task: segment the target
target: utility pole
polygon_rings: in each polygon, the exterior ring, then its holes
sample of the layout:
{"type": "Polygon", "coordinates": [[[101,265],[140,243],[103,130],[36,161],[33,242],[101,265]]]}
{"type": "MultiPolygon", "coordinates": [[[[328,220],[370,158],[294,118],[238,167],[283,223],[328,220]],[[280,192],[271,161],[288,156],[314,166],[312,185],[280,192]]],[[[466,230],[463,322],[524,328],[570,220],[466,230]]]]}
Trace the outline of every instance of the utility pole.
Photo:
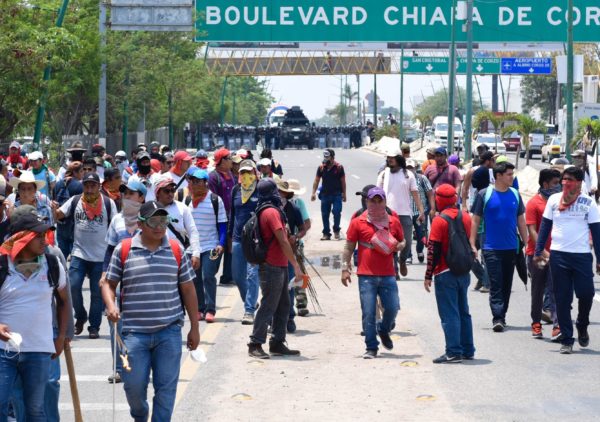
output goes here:
{"type": "Polygon", "coordinates": [[[220,127],[223,128],[224,124],[224,102],[226,91],[227,86],[228,76],[225,76],[223,83],[221,97],[220,118],[220,127]]]}
{"type": "Polygon", "coordinates": [[[473,112],[472,108],[473,96],[473,77],[472,73],[473,67],[473,30],[472,26],[473,8],[473,0],[467,0],[467,18],[466,22],[467,42],[467,52],[466,75],[466,108],[464,140],[465,161],[471,160],[471,143],[472,121],[472,116],[473,112]]]}
{"type": "Polygon", "coordinates": [[[356,75],[357,81],[357,119],[360,123],[361,121],[361,117],[360,98],[360,75],[358,74],[356,75]]]}
{"type": "Polygon", "coordinates": [[[173,90],[169,89],[168,96],[168,135],[169,147],[171,151],[173,150],[174,140],[173,114],[172,97],[172,91],[173,90]]]}
{"type": "MultiPolygon", "coordinates": [[[[33,149],[37,150],[39,147],[43,125],[46,105],[48,94],[48,85],[51,75],[51,68],[50,64],[47,64],[44,70],[43,81],[43,86],[38,105],[34,135],[33,144],[33,149]]],[[[59,10],[55,26],[58,28],[62,27],[65,15],[69,4],[69,0],[64,0],[59,10]]]]}
{"type": "Polygon", "coordinates": [[[454,119],[454,96],[456,73],[456,16],[457,0],[452,0],[452,14],[451,39],[449,65],[449,75],[448,88],[449,92],[448,97],[448,140],[447,138],[449,154],[452,154],[454,150],[454,133],[453,129],[454,119]]]}
{"type": "Polygon", "coordinates": [[[400,70],[400,105],[399,128],[399,132],[400,144],[402,144],[404,138],[403,117],[403,103],[404,85],[403,87],[404,79],[403,65],[404,57],[404,48],[402,45],[401,49],[400,70]]]}
{"type": "MultiPolygon", "coordinates": [[[[99,144],[106,148],[106,118],[107,96],[107,84],[106,63],[103,58],[101,65],[101,71],[99,87],[98,125],[98,130],[99,144]]],[[[99,22],[100,44],[102,52],[102,56],[104,57],[104,51],[106,47],[106,5],[104,0],[99,0],[99,22]]]]}
{"type": "Polygon", "coordinates": [[[128,143],[128,100],[129,78],[129,70],[127,70],[126,75],[125,84],[126,88],[124,101],[123,106],[123,119],[122,140],[122,147],[123,151],[127,151],[128,143]]]}
{"type": "Polygon", "coordinates": [[[568,0],[567,27],[567,76],[566,99],[567,113],[566,120],[567,118],[566,137],[566,157],[569,161],[571,158],[571,142],[573,138],[573,97],[574,81],[573,44],[573,0],[568,0]]]}
{"type": "Polygon", "coordinates": [[[375,72],[374,77],[374,103],[373,107],[374,115],[374,121],[373,123],[376,128],[377,126],[377,100],[377,75],[375,72]]]}
{"type": "Polygon", "coordinates": [[[499,75],[494,74],[493,76],[492,74],[492,112],[498,112],[498,81],[499,75]]]}

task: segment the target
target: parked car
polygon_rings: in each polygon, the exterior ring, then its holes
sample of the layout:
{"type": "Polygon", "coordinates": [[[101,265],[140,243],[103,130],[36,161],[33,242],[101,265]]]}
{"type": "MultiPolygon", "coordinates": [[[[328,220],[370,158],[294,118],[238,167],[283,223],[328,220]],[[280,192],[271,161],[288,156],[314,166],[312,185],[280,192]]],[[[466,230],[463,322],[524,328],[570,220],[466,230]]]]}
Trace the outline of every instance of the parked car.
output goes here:
{"type": "MultiPolygon", "coordinates": [[[[545,144],[545,138],[544,133],[533,133],[529,134],[529,158],[532,158],[534,154],[542,154],[542,148],[545,144]]],[[[519,154],[520,158],[524,158],[526,153],[526,148],[525,144],[521,141],[521,149],[519,154]]]]}
{"type": "Polygon", "coordinates": [[[505,155],[506,153],[506,148],[499,135],[491,133],[479,133],[476,139],[473,143],[473,154],[476,155],[478,146],[483,144],[487,145],[488,149],[496,154],[505,155]]]}
{"type": "Polygon", "coordinates": [[[561,136],[553,136],[548,143],[547,143],[542,147],[541,160],[543,162],[549,161],[555,158],[560,157],[561,153],[561,136]]]}
{"type": "Polygon", "coordinates": [[[518,133],[519,132],[513,132],[509,134],[504,136],[503,141],[504,144],[507,151],[517,151],[520,144],[520,137],[518,133]]]}

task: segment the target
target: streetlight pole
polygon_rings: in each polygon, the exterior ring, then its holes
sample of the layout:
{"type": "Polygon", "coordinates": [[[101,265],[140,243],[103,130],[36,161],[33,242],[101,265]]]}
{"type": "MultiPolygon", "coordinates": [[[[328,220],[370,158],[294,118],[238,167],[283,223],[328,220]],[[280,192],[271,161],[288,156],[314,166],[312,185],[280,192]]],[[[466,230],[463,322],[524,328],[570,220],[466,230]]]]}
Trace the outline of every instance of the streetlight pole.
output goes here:
{"type": "Polygon", "coordinates": [[[377,75],[375,72],[374,77],[374,103],[373,107],[374,115],[373,113],[374,121],[373,123],[375,127],[379,126],[377,124],[377,75]]]}
{"type": "Polygon", "coordinates": [[[404,138],[403,119],[403,105],[404,85],[403,87],[404,79],[403,65],[404,57],[404,49],[403,45],[401,49],[400,70],[400,101],[399,132],[400,144],[402,144],[404,138]]]}
{"type": "Polygon", "coordinates": [[[456,18],[457,0],[452,0],[451,40],[449,64],[448,99],[448,130],[447,132],[448,136],[447,141],[449,153],[452,154],[454,150],[454,133],[453,129],[454,119],[454,96],[456,73],[456,18]]]}
{"type": "Polygon", "coordinates": [[[473,67],[473,28],[472,24],[473,8],[473,0],[467,0],[467,18],[466,22],[467,42],[467,52],[466,75],[466,108],[464,140],[465,156],[465,161],[471,160],[471,143],[472,121],[472,116],[473,112],[472,108],[473,94],[473,77],[472,73],[473,67]]]}
{"type": "Polygon", "coordinates": [[[567,113],[566,120],[567,118],[566,137],[566,157],[569,161],[571,158],[571,142],[573,138],[573,94],[574,82],[573,73],[574,73],[573,52],[573,0],[568,0],[567,27],[567,76],[566,99],[567,113]]]}
{"type": "MultiPolygon", "coordinates": [[[[99,87],[98,127],[98,136],[100,145],[106,148],[106,118],[107,96],[107,85],[106,62],[103,58],[101,65],[101,71],[99,87]]],[[[106,46],[106,5],[105,0],[100,0],[99,5],[99,23],[100,43],[103,55],[104,55],[104,50],[106,46]]]]}
{"type": "MultiPolygon", "coordinates": [[[[42,129],[44,120],[45,110],[48,94],[48,82],[51,76],[51,67],[49,63],[45,68],[43,78],[43,86],[38,105],[34,135],[33,144],[33,149],[37,150],[39,146],[40,142],[42,129]]],[[[55,26],[58,28],[62,27],[65,15],[69,4],[69,0],[64,0],[59,10],[55,26]]]]}
{"type": "Polygon", "coordinates": [[[223,83],[221,97],[220,118],[220,125],[222,129],[224,125],[224,103],[226,91],[227,86],[228,76],[225,76],[223,83]]]}

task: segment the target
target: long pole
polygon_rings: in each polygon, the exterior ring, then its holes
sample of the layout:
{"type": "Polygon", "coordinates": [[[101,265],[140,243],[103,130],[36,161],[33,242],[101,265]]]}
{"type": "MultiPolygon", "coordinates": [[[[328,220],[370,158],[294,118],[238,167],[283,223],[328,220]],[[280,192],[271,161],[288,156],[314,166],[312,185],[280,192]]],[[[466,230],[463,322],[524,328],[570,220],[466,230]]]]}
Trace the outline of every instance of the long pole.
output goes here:
{"type": "Polygon", "coordinates": [[[379,126],[376,124],[378,123],[377,118],[377,74],[374,74],[374,121],[373,123],[375,127],[379,126]]]}
{"type": "Polygon", "coordinates": [[[454,133],[453,129],[454,121],[454,96],[456,73],[456,16],[457,0],[452,0],[452,15],[451,36],[451,40],[449,64],[448,88],[449,92],[448,97],[448,149],[450,154],[452,154],[454,150],[454,133]]]}
{"type": "Polygon", "coordinates": [[[467,40],[467,52],[466,75],[466,108],[464,140],[465,156],[465,161],[471,160],[471,143],[472,121],[472,116],[473,112],[472,108],[473,96],[473,77],[472,73],[473,67],[473,34],[472,27],[473,5],[473,0],[467,0],[467,18],[466,22],[467,40]]]}
{"type": "MultiPolygon", "coordinates": [[[[42,129],[44,120],[45,110],[48,94],[48,82],[51,76],[51,67],[49,63],[44,69],[43,82],[43,86],[38,105],[36,120],[33,143],[33,149],[37,150],[39,146],[40,142],[42,129]]],[[[69,4],[69,0],[64,0],[59,10],[55,26],[58,28],[62,27],[65,15],[69,4]]]]}
{"type": "Polygon", "coordinates": [[[122,147],[123,151],[127,151],[128,143],[128,100],[129,78],[129,69],[126,73],[125,86],[126,86],[125,97],[123,105],[123,120],[122,141],[122,147]]]}
{"type": "MultiPolygon", "coordinates": [[[[107,96],[107,78],[106,69],[107,69],[105,60],[103,60],[101,64],[101,71],[99,87],[98,123],[98,130],[99,144],[106,148],[106,118],[107,96]]],[[[101,49],[104,50],[106,46],[106,5],[105,0],[99,0],[99,28],[101,49]]]]}
{"type": "Polygon", "coordinates": [[[484,110],[481,93],[480,88],[480,87],[477,76],[475,74],[474,77],[477,88],[480,105],[480,107],[482,111],[484,110]]]}
{"type": "Polygon", "coordinates": [[[402,143],[404,139],[403,117],[404,113],[403,103],[404,89],[404,74],[403,70],[404,52],[404,48],[403,45],[401,49],[400,74],[400,105],[399,128],[399,133],[400,143],[402,143]]]}
{"type": "Polygon", "coordinates": [[[66,363],[69,380],[71,395],[73,403],[74,413],[74,418],[76,422],[82,422],[83,420],[77,383],[76,378],[76,373],[70,345],[67,341],[64,347],[64,355],[66,363]]]}
{"type": "Polygon", "coordinates": [[[357,81],[357,119],[360,123],[361,119],[360,98],[360,75],[358,74],[356,75],[357,81]]]}
{"type": "Polygon", "coordinates": [[[174,142],[174,138],[173,115],[172,92],[171,88],[170,90],[169,88],[168,97],[168,135],[169,147],[171,151],[173,150],[174,142]]]}
{"type": "Polygon", "coordinates": [[[567,28],[567,76],[566,99],[567,113],[566,120],[567,118],[566,137],[566,157],[569,161],[571,158],[571,142],[573,138],[573,94],[574,82],[573,73],[574,73],[573,52],[573,0],[568,0],[568,8],[567,19],[568,23],[567,28]]]}
{"type": "Polygon", "coordinates": [[[221,97],[220,118],[220,125],[222,129],[224,125],[224,103],[226,91],[227,86],[228,76],[225,76],[223,83],[221,97]]]}

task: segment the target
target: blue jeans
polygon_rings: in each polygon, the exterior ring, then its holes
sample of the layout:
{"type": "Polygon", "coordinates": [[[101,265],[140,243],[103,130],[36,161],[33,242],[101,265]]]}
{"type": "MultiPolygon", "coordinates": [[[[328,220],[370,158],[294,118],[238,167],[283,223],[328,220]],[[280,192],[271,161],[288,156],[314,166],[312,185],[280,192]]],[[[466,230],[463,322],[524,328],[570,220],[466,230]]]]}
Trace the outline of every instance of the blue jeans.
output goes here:
{"type": "Polygon", "coordinates": [[[562,336],[561,344],[571,345],[574,343],[573,332],[573,325],[571,317],[571,310],[573,299],[573,292],[578,297],[578,311],[576,323],[579,328],[586,328],[589,324],[589,315],[592,307],[595,290],[593,280],[593,258],[591,253],[571,253],[555,251],[551,251],[550,262],[550,269],[552,276],[554,296],[556,303],[556,313],[562,336]]]}
{"type": "Polygon", "coordinates": [[[322,233],[326,235],[331,235],[330,223],[329,218],[331,213],[333,213],[334,222],[333,227],[333,231],[337,233],[341,230],[340,226],[342,207],[342,198],[341,194],[329,195],[321,195],[321,210],[323,225],[323,229],[322,233]]]}
{"type": "Polygon", "coordinates": [[[0,354],[0,421],[7,421],[9,402],[17,376],[21,377],[23,395],[24,411],[28,422],[34,422],[38,421],[43,422],[47,420],[44,401],[47,383],[49,378],[51,353],[24,352],[19,354],[10,352],[6,353],[3,350],[0,354]]]}
{"type": "Polygon", "coordinates": [[[95,262],[87,261],[72,255],[69,271],[69,278],[71,285],[71,291],[73,306],[76,320],[88,320],[88,314],[84,306],[82,291],[83,282],[86,275],[89,276],[91,297],[89,316],[89,329],[99,330],[102,321],[103,303],[99,286],[99,281],[101,277],[103,262],[95,262]]]}
{"type": "Polygon", "coordinates": [[[73,246],[72,232],[70,235],[62,233],[61,226],[59,225],[56,231],[56,240],[59,248],[63,254],[66,260],[71,253],[73,246]]]}
{"type": "Polygon", "coordinates": [[[156,333],[145,333],[129,332],[123,333],[123,340],[127,348],[132,368],[131,372],[123,371],[122,377],[131,417],[137,422],[146,422],[149,415],[149,408],[147,400],[147,391],[151,370],[154,392],[152,422],[170,422],[174,407],[182,353],[182,333],[180,324],[172,324],[156,333]]]}
{"type": "MultiPolygon", "coordinates": [[[[294,308],[295,300],[295,288],[291,288],[293,289],[289,289],[290,305],[289,320],[293,320],[296,315],[294,308]]],[[[290,262],[289,264],[288,262],[288,280],[293,280],[291,279],[295,277],[295,272],[293,267],[290,262]]]]}
{"type": "Polygon", "coordinates": [[[389,333],[395,321],[396,316],[400,307],[399,302],[398,289],[395,276],[363,276],[359,275],[359,290],[362,313],[362,324],[365,335],[366,348],[369,350],[378,350],[377,330],[383,333],[389,333]],[[378,327],[376,325],[376,316],[377,296],[379,296],[384,309],[382,319],[378,327]]]}
{"type": "Polygon", "coordinates": [[[233,280],[233,276],[232,274],[233,270],[232,265],[232,256],[231,252],[226,250],[223,255],[223,269],[222,274],[220,278],[220,283],[229,283],[233,280]]]}
{"type": "Polygon", "coordinates": [[[217,285],[216,274],[218,271],[221,260],[221,255],[215,260],[210,260],[210,251],[207,251],[201,254],[201,264],[199,269],[194,272],[196,272],[196,276],[194,280],[198,303],[198,310],[203,313],[209,312],[215,315],[216,311],[216,295],[217,285]]]}
{"type": "Polygon", "coordinates": [[[233,242],[232,247],[232,270],[233,278],[237,286],[244,304],[245,313],[252,314],[255,312],[259,294],[258,265],[249,264],[244,256],[241,243],[237,242],[233,242]]]}
{"type": "Polygon", "coordinates": [[[474,356],[475,350],[473,342],[473,333],[471,316],[469,310],[467,294],[470,281],[470,277],[469,273],[459,276],[454,275],[449,270],[443,273],[435,276],[434,284],[437,306],[443,329],[446,343],[445,352],[447,356],[459,356],[470,357],[474,356]]]}
{"type": "Polygon", "coordinates": [[[505,322],[505,319],[509,304],[516,258],[516,250],[483,250],[483,254],[490,282],[490,292],[489,296],[490,306],[493,318],[493,322],[505,322]]]}

